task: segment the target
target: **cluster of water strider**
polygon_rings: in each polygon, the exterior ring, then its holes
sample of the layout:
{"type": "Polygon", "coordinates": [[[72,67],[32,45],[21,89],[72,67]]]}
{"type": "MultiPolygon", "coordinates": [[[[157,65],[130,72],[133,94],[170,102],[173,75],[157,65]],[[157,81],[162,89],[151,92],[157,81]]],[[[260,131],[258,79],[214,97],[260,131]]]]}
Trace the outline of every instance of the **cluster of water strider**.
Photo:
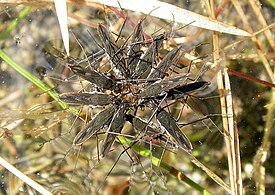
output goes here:
{"type": "Polygon", "coordinates": [[[93,90],[89,92],[74,92],[64,93],[59,96],[60,100],[69,104],[84,105],[92,107],[102,107],[102,110],[94,116],[88,124],[78,133],[73,141],[74,145],[81,145],[91,137],[103,129],[107,128],[107,135],[101,148],[101,155],[106,156],[109,152],[117,136],[121,134],[123,128],[126,121],[130,122],[138,134],[132,143],[135,144],[148,134],[157,134],[164,138],[164,142],[170,142],[189,153],[192,153],[192,145],[188,138],[181,130],[176,120],[171,114],[169,110],[169,106],[179,101],[186,105],[186,98],[192,93],[208,86],[210,84],[205,81],[192,80],[189,73],[179,73],[174,70],[178,60],[184,52],[181,44],[170,51],[161,59],[159,56],[159,50],[167,36],[163,34],[158,35],[149,40],[144,40],[143,33],[142,22],[138,22],[130,38],[124,41],[123,45],[118,46],[108,31],[103,25],[99,24],[98,29],[98,33],[102,41],[104,52],[100,57],[103,55],[108,55],[108,62],[102,66],[108,66],[107,71],[101,71],[102,68],[80,63],[73,60],[69,60],[69,67],[74,74],[82,78],[92,84],[93,90]],[[149,114],[143,119],[139,117],[142,110],[150,110],[149,114]]]}

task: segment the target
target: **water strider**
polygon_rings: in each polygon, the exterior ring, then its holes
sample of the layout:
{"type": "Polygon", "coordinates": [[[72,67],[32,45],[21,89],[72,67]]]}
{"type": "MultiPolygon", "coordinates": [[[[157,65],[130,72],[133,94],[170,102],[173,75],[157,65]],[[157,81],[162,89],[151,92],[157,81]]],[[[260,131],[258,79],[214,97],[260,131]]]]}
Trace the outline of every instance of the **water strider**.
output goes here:
{"type": "Polygon", "coordinates": [[[109,126],[109,124],[110,124],[116,109],[114,106],[110,105],[92,118],[92,119],[82,131],[77,134],[73,142],[76,145],[80,145],[84,143],[86,141],[93,135],[98,131],[99,131],[104,128],[109,126]]]}
{"type": "Polygon", "coordinates": [[[188,74],[185,74],[185,75],[174,77],[163,80],[159,80],[145,87],[142,90],[140,94],[140,97],[143,98],[156,98],[159,96],[163,95],[164,93],[168,93],[174,88],[181,85],[181,84],[185,82],[188,77],[188,74]]]}
{"type": "Polygon", "coordinates": [[[104,74],[94,70],[84,69],[83,67],[75,65],[71,65],[70,68],[75,74],[88,81],[94,85],[104,90],[108,89],[112,89],[111,90],[115,88],[115,82],[110,78],[105,75],[104,74]]]}
{"type": "MultiPolygon", "coordinates": [[[[143,33],[142,25],[142,21],[140,21],[136,26],[134,30],[133,35],[130,42],[128,51],[127,56],[128,56],[127,63],[127,64],[131,77],[136,73],[136,68],[140,58],[143,53],[141,49],[142,45],[143,37],[142,33],[143,33]]],[[[138,74],[140,74],[139,72],[138,74]]]]}
{"type": "Polygon", "coordinates": [[[146,129],[146,133],[143,137],[145,141],[153,142],[155,143],[157,142],[166,145],[170,146],[175,147],[175,144],[174,144],[167,139],[167,134],[164,132],[160,132],[158,128],[153,124],[152,123],[148,124],[148,122],[143,120],[140,118],[136,116],[130,115],[132,114],[127,114],[126,116],[126,120],[131,123],[134,129],[138,132],[140,132],[146,129]]]}
{"type": "Polygon", "coordinates": [[[135,70],[132,75],[132,78],[147,78],[147,77],[151,70],[153,65],[155,64],[155,58],[157,57],[158,53],[159,50],[163,43],[164,39],[165,38],[163,34],[161,34],[153,38],[153,42],[149,47],[145,53],[136,61],[138,61],[135,67],[135,70]]]}
{"type": "Polygon", "coordinates": [[[104,93],[96,92],[89,92],[91,93],[85,92],[80,93],[78,92],[72,92],[70,93],[64,93],[59,96],[59,98],[60,100],[69,104],[79,105],[83,105],[98,106],[105,106],[111,103],[112,103],[112,96],[110,96],[104,93]]]}
{"type": "Polygon", "coordinates": [[[164,78],[166,76],[167,72],[169,69],[179,58],[182,53],[182,46],[178,46],[169,52],[167,54],[157,65],[158,66],[154,67],[148,76],[148,78],[164,78]]]}
{"type": "Polygon", "coordinates": [[[168,99],[174,99],[172,100],[180,99],[189,94],[195,91],[204,89],[205,88],[210,84],[209,82],[201,81],[196,81],[198,82],[190,83],[189,83],[185,85],[176,87],[167,92],[168,93],[167,96],[168,99]]]}
{"type": "Polygon", "coordinates": [[[123,127],[126,120],[125,115],[128,106],[127,104],[123,104],[117,109],[119,110],[115,113],[110,125],[108,129],[107,136],[103,144],[101,152],[102,156],[106,156],[115,140],[116,136],[121,133],[123,127]]]}
{"type": "Polygon", "coordinates": [[[119,70],[125,78],[128,78],[129,76],[129,71],[127,68],[126,59],[124,56],[123,49],[117,46],[115,42],[112,39],[107,30],[103,25],[99,24],[98,27],[98,33],[101,38],[104,48],[109,56],[113,66],[119,70]]]}
{"type": "Polygon", "coordinates": [[[189,153],[192,153],[192,150],[193,148],[191,143],[187,137],[180,129],[177,124],[175,119],[169,113],[162,109],[158,111],[156,116],[157,120],[160,125],[161,128],[169,133],[179,146],[189,153]]]}

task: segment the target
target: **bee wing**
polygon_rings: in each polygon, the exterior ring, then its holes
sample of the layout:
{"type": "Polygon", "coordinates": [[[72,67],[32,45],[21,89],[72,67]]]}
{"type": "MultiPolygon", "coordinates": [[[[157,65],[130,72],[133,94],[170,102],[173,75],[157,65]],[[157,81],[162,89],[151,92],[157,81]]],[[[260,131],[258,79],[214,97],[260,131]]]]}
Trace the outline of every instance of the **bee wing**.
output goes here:
{"type": "Polygon", "coordinates": [[[181,54],[182,52],[181,53],[182,46],[178,46],[169,52],[159,63],[156,68],[153,69],[149,75],[148,78],[163,78],[166,74],[166,73],[169,69],[175,62],[181,54]]]}
{"type": "Polygon", "coordinates": [[[162,109],[163,110],[158,111],[157,114],[157,120],[160,125],[162,129],[169,133],[179,146],[189,153],[192,153],[192,145],[188,138],[186,136],[180,129],[176,123],[176,122],[172,116],[169,113],[162,109]]]}
{"type": "Polygon", "coordinates": [[[105,156],[109,151],[117,135],[118,134],[116,133],[121,133],[123,127],[126,119],[125,120],[125,116],[126,106],[124,105],[119,108],[119,109],[115,114],[111,122],[110,126],[108,130],[108,134],[106,138],[102,147],[102,156],[105,156]],[[114,134],[115,132],[116,134],[114,134]]]}
{"type": "Polygon", "coordinates": [[[106,108],[96,115],[93,118],[89,123],[82,131],[77,134],[73,142],[76,145],[80,145],[84,143],[87,140],[95,133],[106,126],[108,126],[110,123],[114,113],[115,113],[115,108],[113,105],[106,108]]]}
{"type": "Polygon", "coordinates": [[[97,92],[91,93],[77,93],[72,92],[74,93],[64,93],[58,96],[60,100],[69,104],[82,105],[103,106],[105,106],[113,102],[111,96],[108,95],[103,93],[95,93],[97,92]]]}

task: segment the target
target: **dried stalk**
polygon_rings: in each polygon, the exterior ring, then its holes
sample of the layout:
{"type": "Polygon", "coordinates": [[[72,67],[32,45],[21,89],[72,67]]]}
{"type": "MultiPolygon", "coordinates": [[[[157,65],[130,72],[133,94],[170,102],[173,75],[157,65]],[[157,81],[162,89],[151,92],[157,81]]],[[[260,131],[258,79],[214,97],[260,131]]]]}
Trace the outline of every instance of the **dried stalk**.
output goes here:
{"type": "MultiPolygon", "coordinates": [[[[214,31],[213,38],[213,50],[214,62],[218,70],[221,70],[218,72],[217,79],[218,87],[220,95],[221,110],[222,114],[223,126],[225,135],[225,140],[227,148],[228,160],[229,171],[230,179],[231,190],[231,194],[242,194],[242,186],[241,171],[239,149],[238,135],[236,125],[235,119],[233,116],[233,110],[232,97],[229,78],[227,72],[220,68],[220,55],[219,40],[218,33],[214,31]]],[[[213,0],[211,2],[211,17],[215,19],[214,2],[213,0]]]]}

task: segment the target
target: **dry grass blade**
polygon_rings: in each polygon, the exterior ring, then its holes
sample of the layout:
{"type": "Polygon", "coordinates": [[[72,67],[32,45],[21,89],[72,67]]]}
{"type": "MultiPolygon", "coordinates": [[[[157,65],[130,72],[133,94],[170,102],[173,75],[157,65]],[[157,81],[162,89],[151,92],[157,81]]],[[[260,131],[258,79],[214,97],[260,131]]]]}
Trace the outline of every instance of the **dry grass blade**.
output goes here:
{"type": "Polygon", "coordinates": [[[0,102],[0,107],[1,107],[9,103],[10,102],[15,100],[19,97],[23,95],[22,91],[19,90],[15,92],[11,94],[10,94],[6,97],[1,99],[0,102]]]}
{"type": "Polygon", "coordinates": [[[234,189],[236,189],[236,194],[242,194],[243,185],[242,184],[241,164],[240,155],[239,142],[239,138],[238,131],[236,123],[236,119],[234,115],[233,101],[232,98],[230,82],[229,77],[227,71],[225,71],[224,74],[225,85],[225,89],[228,93],[226,95],[226,102],[227,108],[228,124],[229,134],[231,139],[227,138],[230,143],[231,151],[232,164],[234,173],[233,175],[234,179],[234,189]]]}
{"type": "Polygon", "coordinates": [[[200,168],[211,178],[218,184],[222,187],[229,193],[231,192],[230,186],[229,186],[218,176],[209,169],[193,156],[194,155],[189,154],[189,156],[192,162],[193,163],[200,168]]]}
{"type": "MultiPolygon", "coordinates": [[[[218,87],[220,95],[221,111],[223,118],[222,116],[223,123],[223,127],[225,135],[226,135],[225,140],[227,144],[227,146],[228,152],[227,150],[228,156],[229,172],[231,173],[235,173],[235,171],[233,171],[233,167],[232,150],[230,139],[231,137],[229,131],[229,122],[227,117],[227,109],[226,111],[227,106],[226,105],[225,92],[223,74],[223,70],[219,71],[217,75],[217,79],[218,87]]],[[[234,179],[233,174],[230,174],[231,190],[231,194],[235,194],[237,193],[232,193],[236,190],[231,188],[235,186],[234,183],[234,179]]],[[[214,50],[216,51],[215,47],[218,43],[218,39],[217,35],[214,34],[213,37],[214,46],[214,50]]],[[[215,54],[217,52],[215,52],[214,55],[215,59],[216,59],[217,54],[215,54]]]]}
{"type": "Polygon", "coordinates": [[[69,34],[68,30],[67,15],[67,11],[66,0],[54,0],[56,11],[59,23],[60,28],[63,41],[66,52],[69,57],[69,34]]]}
{"type": "MultiPolygon", "coordinates": [[[[106,5],[130,10],[146,14],[149,14],[156,17],[172,21],[179,23],[188,24],[194,26],[211,30],[224,33],[242,36],[251,36],[251,34],[245,31],[221,22],[206,17],[184,9],[178,7],[167,3],[154,0],[149,1],[145,0],[134,0],[130,1],[126,0],[87,0],[81,3],[83,3],[90,6],[94,6],[94,3],[98,3],[106,5]],[[145,4],[147,6],[141,6],[145,4]]],[[[21,1],[16,1],[17,4],[25,4],[38,3],[36,1],[19,0],[21,1]]],[[[53,2],[50,0],[41,0],[40,3],[53,2]]],[[[1,3],[13,3],[10,1],[0,0],[1,3]]],[[[72,1],[67,1],[70,2],[72,1]]]]}
{"type": "MultiPolygon", "coordinates": [[[[237,28],[217,21],[184,9],[182,9],[173,5],[166,3],[154,0],[149,1],[145,0],[131,0],[133,1],[122,0],[116,1],[118,0],[99,0],[97,1],[91,1],[92,2],[96,2],[104,4],[109,6],[120,7],[142,13],[151,15],[160,18],[165,19],[179,23],[188,24],[190,23],[190,25],[215,31],[231,34],[243,36],[251,36],[250,34],[242,30],[237,28]]],[[[90,2],[90,1],[86,1],[86,3],[90,2]]]]}
{"type": "MultiPolygon", "coordinates": [[[[234,118],[232,117],[233,113],[231,91],[229,82],[230,83],[228,75],[224,78],[224,72],[222,69],[218,72],[217,79],[218,87],[220,95],[221,108],[222,116],[225,116],[222,118],[223,122],[223,127],[225,135],[226,135],[225,140],[227,148],[228,163],[230,176],[231,194],[242,194],[242,182],[241,175],[240,160],[239,156],[235,157],[236,153],[239,154],[239,147],[235,148],[234,124],[234,118]],[[231,116],[228,117],[228,114],[231,114],[231,116]],[[225,87],[224,85],[225,82],[225,87]]],[[[213,56],[214,58],[214,62],[220,70],[220,56],[219,39],[218,34],[214,31],[213,38],[213,48],[214,52],[213,56]]],[[[212,18],[215,18],[214,3],[215,2],[211,1],[211,14],[212,18]]],[[[238,141],[237,144],[238,147],[238,141]]]]}
{"type": "Polygon", "coordinates": [[[13,166],[5,160],[4,159],[0,157],[0,164],[16,176],[29,185],[40,193],[46,195],[52,195],[52,193],[47,190],[43,187],[27,176],[13,166]]]}
{"type": "MultiPolygon", "coordinates": [[[[265,168],[263,165],[267,159],[268,155],[270,152],[271,138],[272,128],[274,121],[274,106],[270,106],[268,109],[267,117],[266,118],[266,122],[264,130],[265,130],[264,134],[263,141],[256,154],[254,158],[254,175],[256,183],[257,193],[258,194],[265,194],[265,168]]],[[[257,36],[252,36],[252,40],[254,43],[258,53],[272,83],[274,83],[275,81],[274,77],[274,73],[273,73],[270,65],[264,54],[263,47],[261,43],[256,37],[257,36]]],[[[239,2],[234,0],[232,0],[232,2],[240,15],[242,19],[244,24],[249,32],[253,34],[253,30],[252,28],[248,22],[248,20],[239,2]]],[[[250,2],[254,11],[257,16],[257,17],[260,22],[264,27],[267,25],[265,21],[261,15],[260,11],[254,3],[250,2]]],[[[270,35],[267,30],[266,32],[265,30],[265,34],[273,50],[274,50],[274,42],[272,39],[270,42],[270,35]]],[[[270,97],[271,102],[274,102],[274,90],[272,90],[271,99],[270,97]]]]}

